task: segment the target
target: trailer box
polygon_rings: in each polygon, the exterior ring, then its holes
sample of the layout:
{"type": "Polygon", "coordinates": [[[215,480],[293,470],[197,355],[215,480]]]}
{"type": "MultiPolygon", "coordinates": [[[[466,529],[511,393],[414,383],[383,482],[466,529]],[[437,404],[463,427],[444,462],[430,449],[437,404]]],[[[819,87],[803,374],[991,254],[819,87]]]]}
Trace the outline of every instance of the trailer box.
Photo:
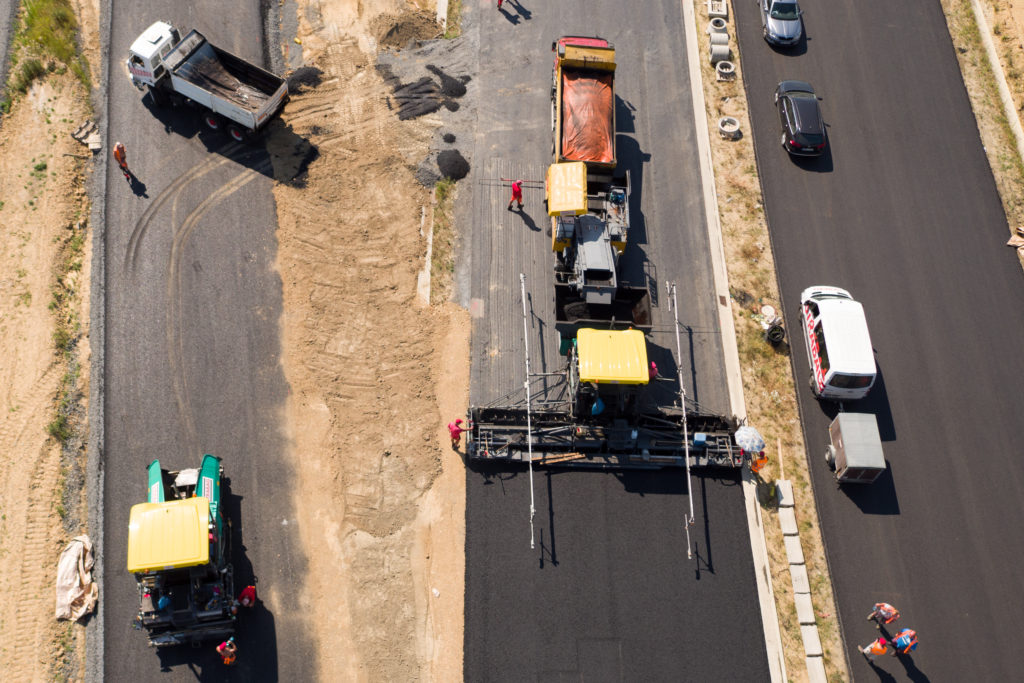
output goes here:
{"type": "Polygon", "coordinates": [[[869,413],[839,413],[830,425],[829,430],[831,443],[826,450],[826,461],[834,470],[838,483],[871,483],[887,469],[875,416],[869,413]]]}

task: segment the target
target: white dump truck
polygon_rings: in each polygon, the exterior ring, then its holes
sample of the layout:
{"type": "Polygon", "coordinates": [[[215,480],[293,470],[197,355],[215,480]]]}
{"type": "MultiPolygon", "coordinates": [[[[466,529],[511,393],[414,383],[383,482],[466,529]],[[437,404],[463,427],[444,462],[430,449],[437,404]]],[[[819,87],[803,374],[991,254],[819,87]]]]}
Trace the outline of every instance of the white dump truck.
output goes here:
{"type": "Polygon", "coordinates": [[[288,86],[285,80],[213,45],[200,33],[193,30],[182,39],[178,30],[167,22],[157,21],[145,30],[131,45],[127,62],[128,71],[133,85],[141,90],[148,90],[155,105],[174,104],[187,104],[203,109],[203,122],[209,129],[226,131],[239,142],[263,128],[282,108],[288,97],[288,86]]]}

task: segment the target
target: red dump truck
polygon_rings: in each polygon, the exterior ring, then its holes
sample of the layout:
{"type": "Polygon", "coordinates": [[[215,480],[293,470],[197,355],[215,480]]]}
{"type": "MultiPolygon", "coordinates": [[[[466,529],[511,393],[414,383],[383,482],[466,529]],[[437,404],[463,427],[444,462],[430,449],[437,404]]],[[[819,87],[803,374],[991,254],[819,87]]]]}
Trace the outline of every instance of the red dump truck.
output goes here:
{"type": "Polygon", "coordinates": [[[607,40],[597,37],[563,36],[551,45],[555,55],[551,95],[552,111],[553,147],[556,162],[583,161],[591,170],[614,169],[616,165],[615,144],[615,98],[614,94],[615,52],[613,45],[607,40]]]}

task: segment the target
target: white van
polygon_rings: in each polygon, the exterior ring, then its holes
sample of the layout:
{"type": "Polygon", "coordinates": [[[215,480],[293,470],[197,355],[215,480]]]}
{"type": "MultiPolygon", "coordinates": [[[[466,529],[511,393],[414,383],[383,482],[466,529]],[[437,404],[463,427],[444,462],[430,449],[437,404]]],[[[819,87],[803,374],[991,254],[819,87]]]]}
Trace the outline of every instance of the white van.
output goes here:
{"type": "Polygon", "coordinates": [[[801,296],[802,324],[811,372],[810,386],[818,398],[838,400],[854,400],[863,398],[868,394],[875,380],[877,371],[863,307],[846,290],[829,286],[814,286],[804,290],[801,296]]]}

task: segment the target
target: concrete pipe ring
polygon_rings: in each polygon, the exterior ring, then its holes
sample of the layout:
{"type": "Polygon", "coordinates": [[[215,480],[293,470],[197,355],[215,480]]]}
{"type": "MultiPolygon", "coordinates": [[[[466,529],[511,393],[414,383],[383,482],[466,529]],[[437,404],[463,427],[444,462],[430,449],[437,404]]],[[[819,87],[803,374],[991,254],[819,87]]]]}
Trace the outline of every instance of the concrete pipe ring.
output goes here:
{"type": "Polygon", "coordinates": [[[723,60],[716,63],[716,70],[717,74],[720,79],[728,79],[735,75],[735,64],[731,61],[723,60]]]}
{"type": "Polygon", "coordinates": [[[724,139],[733,140],[738,139],[741,135],[740,126],[739,122],[735,117],[723,117],[718,120],[718,129],[720,134],[724,139]]]}
{"type": "Polygon", "coordinates": [[[731,49],[726,45],[711,45],[709,53],[710,61],[713,64],[730,59],[731,55],[731,49]]]}
{"type": "Polygon", "coordinates": [[[729,41],[728,33],[710,33],[710,45],[728,45],[729,41]]]}
{"type": "Polygon", "coordinates": [[[707,33],[722,33],[727,31],[727,23],[725,19],[720,17],[716,17],[711,19],[706,30],[707,33]]]}

